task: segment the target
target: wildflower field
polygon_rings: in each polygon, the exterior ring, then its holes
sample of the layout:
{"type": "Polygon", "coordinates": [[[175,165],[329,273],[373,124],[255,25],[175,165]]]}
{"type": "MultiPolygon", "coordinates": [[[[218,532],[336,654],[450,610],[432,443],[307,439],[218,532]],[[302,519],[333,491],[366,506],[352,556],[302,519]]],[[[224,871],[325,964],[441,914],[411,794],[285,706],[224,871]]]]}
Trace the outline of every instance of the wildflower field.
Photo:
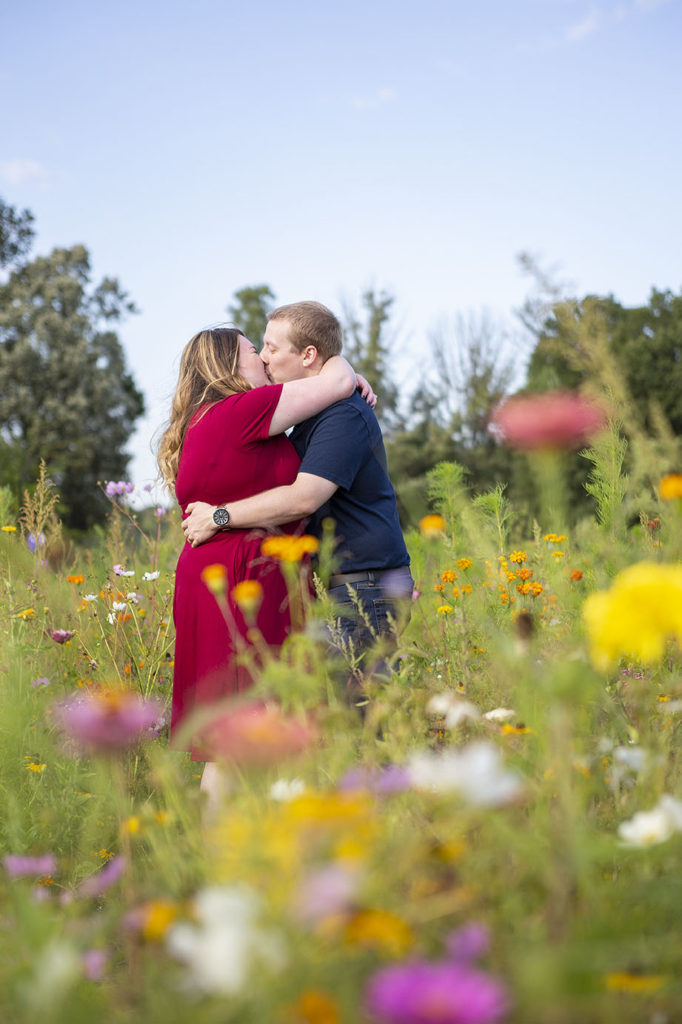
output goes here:
{"type": "Polygon", "coordinates": [[[440,465],[430,479],[433,514],[406,535],[417,589],[391,670],[369,680],[362,714],[345,699],[341,666],[318,639],[320,620],[332,614],[322,595],[276,661],[267,662],[250,697],[224,712],[228,784],[222,805],[208,814],[198,787],[201,766],[168,746],[167,724],[173,665],[172,574],[183,540],[177,511],[149,510],[137,519],[125,509],[125,487],[113,488],[109,526],[78,546],[61,537],[46,479],[19,511],[4,494],[0,538],[0,809],[0,1015],[7,1022],[163,1021],[172,1024],[428,1024],[645,1022],[664,1024],[682,1020],[682,786],[679,745],[682,704],[682,483],[652,451],[645,471],[623,477],[621,442],[614,428],[590,451],[595,517],[572,525],[561,496],[560,465],[542,451],[535,454],[542,511],[533,517],[509,506],[501,488],[471,500],[455,464],[440,465]]]}

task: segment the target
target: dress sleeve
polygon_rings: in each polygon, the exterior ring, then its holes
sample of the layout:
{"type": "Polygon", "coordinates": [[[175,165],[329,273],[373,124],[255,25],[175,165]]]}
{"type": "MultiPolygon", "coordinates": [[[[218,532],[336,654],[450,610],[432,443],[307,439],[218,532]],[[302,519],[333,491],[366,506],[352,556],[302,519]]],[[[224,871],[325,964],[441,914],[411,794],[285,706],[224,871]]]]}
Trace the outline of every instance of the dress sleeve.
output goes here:
{"type": "Polygon", "coordinates": [[[319,476],[345,489],[350,488],[368,452],[368,435],[367,428],[361,416],[344,402],[335,405],[324,411],[309,438],[299,471],[319,476]]]}
{"type": "Polygon", "coordinates": [[[282,390],[282,384],[257,387],[247,392],[230,396],[212,408],[212,427],[219,433],[222,429],[229,430],[233,439],[239,438],[245,443],[268,439],[271,421],[280,399],[282,390]]]}

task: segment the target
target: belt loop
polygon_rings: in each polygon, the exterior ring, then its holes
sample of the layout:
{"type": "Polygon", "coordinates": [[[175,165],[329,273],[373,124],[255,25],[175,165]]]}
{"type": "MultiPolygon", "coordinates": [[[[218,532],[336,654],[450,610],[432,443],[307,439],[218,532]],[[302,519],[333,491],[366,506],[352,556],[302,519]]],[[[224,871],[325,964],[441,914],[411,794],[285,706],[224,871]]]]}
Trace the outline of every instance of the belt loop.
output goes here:
{"type": "Polygon", "coordinates": [[[368,581],[373,584],[375,583],[375,574],[373,571],[369,570],[367,571],[368,581]]]}

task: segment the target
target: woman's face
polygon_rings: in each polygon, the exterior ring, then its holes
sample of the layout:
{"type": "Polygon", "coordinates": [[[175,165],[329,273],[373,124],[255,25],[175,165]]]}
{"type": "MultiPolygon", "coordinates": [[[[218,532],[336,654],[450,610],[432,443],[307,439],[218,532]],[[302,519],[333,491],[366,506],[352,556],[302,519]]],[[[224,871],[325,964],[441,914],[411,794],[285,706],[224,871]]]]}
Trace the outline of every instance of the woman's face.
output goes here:
{"type": "Polygon", "coordinates": [[[238,369],[241,376],[247,381],[255,387],[259,387],[272,383],[267,376],[265,366],[258,353],[252,343],[242,335],[239,339],[240,348],[238,369]]]}

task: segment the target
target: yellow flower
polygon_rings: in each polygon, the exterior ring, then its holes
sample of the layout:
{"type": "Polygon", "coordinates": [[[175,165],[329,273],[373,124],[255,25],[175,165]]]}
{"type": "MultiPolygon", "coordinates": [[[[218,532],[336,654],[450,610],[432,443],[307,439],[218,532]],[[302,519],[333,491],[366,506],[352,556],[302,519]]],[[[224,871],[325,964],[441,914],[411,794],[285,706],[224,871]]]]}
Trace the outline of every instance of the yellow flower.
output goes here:
{"type": "Polygon", "coordinates": [[[131,835],[135,835],[140,832],[141,824],[139,816],[133,815],[124,820],[122,823],[122,830],[131,835]]]}
{"type": "Polygon", "coordinates": [[[84,576],[81,574],[76,574],[72,575],[66,575],[66,581],[74,585],[78,584],[82,584],[84,581],[84,576]]]}
{"type": "Polygon", "coordinates": [[[469,584],[462,584],[460,589],[461,589],[462,594],[465,594],[470,595],[473,591],[473,587],[469,584]]]}
{"type": "Polygon", "coordinates": [[[398,915],[379,909],[357,911],[346,925],[345,939],[348,944],[372,948],[395,957],[402,957],[413,943],[413,934],[407,923],[398,915]]]}
{"type": "Polygon", "coordinates": [[[315,990],[305,990],[294,1005],[289,1008],[291,1013],[287,1013],[287,1024],[327,1024],[340,1024],[340,1015],[335,1003],[326,993],[315,990]]]}
{"type": "Polygon", "coordinates": [[[523,581],[527,581],[533,577],[533,571],[526,568],[521,568],[518,572],[518,577],[523,581]]]}
{"type": "Polygon", "coordinates": [[[590,656],[598,669],[607,669],[624,655],[645,663],[658,661],[664,655],[666,640],[671,637],[682,641],[682,566],[641,562],[622,571],[615,579],[609,591],[594,592],[584,601],[583,614],[590,646],[590,656]]]}
{"type": "Polygon", "coordinates": [[[517,578],[517,572],[508,570],[504,570],[504,574],[508,582],[512,582],[513,580],[517,578]]]}
{"type": "Polygon", "coordinates": [[[110,851],[105,848],[101,848],[99,851],[95,851],[95,856],[97,856],[104,861],[108,861],[114,857],[114,853],[110,851]]]}
{"type": "Polygon", "coordinates": [[[450,582],[451,583],[456,581],[457,575],[454,570],[446,570],[441,573],[441,578],[444,583],[450,582]]]}
{"type": "Polygon", "coordinates": [[[317,539],[309,535],[305,535],[298,537],[290,535],[274,536],[265,538],[261,544],[261,553],[281,561],[293,563],[300,562],[305,555],[315,553],[319,547],[317,539]]]}
{"type": "Polygon", "coordinates": [[[44,771],[46,767],[46,763],[36,763],[31,760],[24,766],[26,770],[32,771],[32,772],[40,774],[44,771]]]}
{"type": "Polygon", "coordinates": [[[627,972],[612,972],[605,977],[606,988],[611,991],[615,991],[646,994],[654,992],[661,988],[665,980],[663,976],[639,974],[627,972]]]}
{"type": "Polygon", "coordinates": [[[0,528],[2,532],[11,533],[16,532],[17,528],[16,526],[10,525],[5,525],[0,528]]]}
{"type": "Polygon", "coordinates": [[[212,593],[217,596],[224,594],[226,589],[227,570],[224,565],[218,563],[206,566],[201,572],[201,579],[212,593]]]}
{"type": "Polygon", "coordinates": [[[468,558],[462,558],[457,561],[457,566],[462,572],[472,567],[473,563],[472,559],[468,558]]]}
{"type": "Polygon", "coordinates": [[[149,901],[141,908],[142,924],[141,932],[147,941],[156,942],[161,941],[178,915],[178,908],[173,902],[163,900],[149,901]]]}
{"type": "Polygon", "coordinates": [[[420,530],[423,536],[430,538],[436,537],[444,532],[446,523],[442,515],[436,514],[431,514],[424,517],[420,520],[420,530]]]}
{"type": "Polygon", "coordinates": [[[263,586],[256,580],[245,580],[236,584],[231,593],[232,598],[244,615],[249,616],[253,616],[257,614],[263,599],[263,586]]]}
{"type": "Polygon", "coordinates": [[[508,559],[512,562],[521,564],[526,561],[527,555],[525,551],[520,550],[516,550],[511,552],[508,559]]]}
{"type": "Polygon", "coordinates": [[[23,620],[28,620],[34,618],[36,613],[34,609],[31,607],[16,613],[15,617],[19,618],[23,620]]]}
{"type": "Polygon", "coordinates": [[[667,475],[662,478],[659,484],[659,494],[662,500],[668,501],[673,499],[682,497],[682,473],[673,473],[667,475]]]}
{"type": "Polygon", "coordinates": [[[445,615],[449,614],[453,611],[453,607],[448,604],[443,604],[437,608],[437,613],[440,615],[445,615]]]}
{"type": "Polygon", "coordinates": [[[551,557],[557,560],[564,558],[564,552],[562,551],[557,551],[559,550],[551,552],[551,557]]]}

